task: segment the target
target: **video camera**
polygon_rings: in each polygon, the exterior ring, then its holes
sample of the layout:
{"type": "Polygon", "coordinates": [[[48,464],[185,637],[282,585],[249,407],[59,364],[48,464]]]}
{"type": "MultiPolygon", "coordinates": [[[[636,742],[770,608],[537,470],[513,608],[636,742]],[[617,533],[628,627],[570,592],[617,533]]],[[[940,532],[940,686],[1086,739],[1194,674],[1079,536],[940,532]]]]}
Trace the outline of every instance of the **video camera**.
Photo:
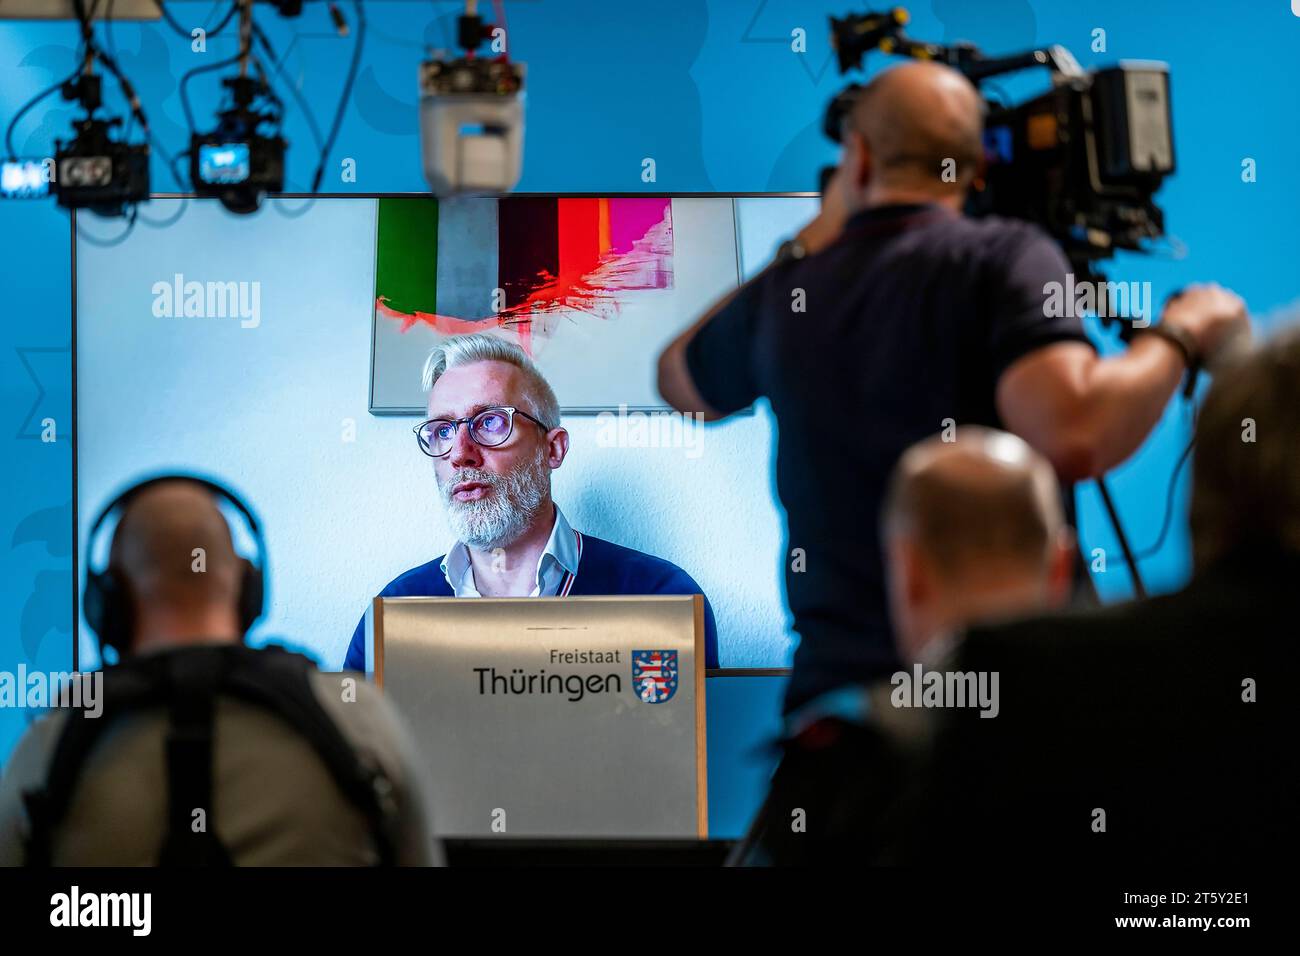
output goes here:
{"type": "MultiPolygon", "coordinates": [[[[1047,67],[1053,82],[1050,90],[1016,106],[985,99],[988,110],[984,124],[985,172],[976,180],[966,208],[974,216],[993,214],[1034,221],[1058,242],[1080,277],[1099,278],[1093,264],[1118,249],[1141,250],[1144,242],[1164,235],[1163,213],[1152,198],[1174,167],[1168,65],[1155,62],[1129,62],[1085,73],[1066,48],[1057,46],[989,59],[971,44],[944,46],[914,41],[902,34],[909,17],[903,8],[831,19],[832,40],[841,74],[860,67],[864,53],[874,50],[944,63],[963,73],[978,88],[987,78],[1032,67],[1047,67]]],[[[823,129],[833,141],[840,142],[844,122],[861,87],[855,83],[836,96],[828,106],[823,129]]]]}
{"type": "Polygon", "coordinates": [[[283,191],[286,142],[279,132],[281,121],[281,107],[267,83],[247,76],[225,78],[222,85],[231,92],[233,105],[219,113],[217,128],[208,134],[193,134],[189,153],[191,168],[190,178],[196,195],[216,198],[231,212],[245,214],[256,211],[264,194],[283,191]],[[259,99],[271,100],[265,111],[254,108],[259,99]],[[270,129],[268,133],[259,132],[264,125],[270,129]]]}
{"type": "Polygon", "coordinates": [[[69,141],[56,139],[53,186],[58,204],[66,208],[88,209],[104,217],[122,216],[125,210],[148,197],[150,187],[148,143],[132,144],[115,137],[113,132],[122,124],[119,118],[104,119],[96,115],[102,103],[101,79],[98,75],[85,74],[64,83],[61,91],[64,99],[80,102],[86,113],[74,121],[74,138],[69,141]]]}

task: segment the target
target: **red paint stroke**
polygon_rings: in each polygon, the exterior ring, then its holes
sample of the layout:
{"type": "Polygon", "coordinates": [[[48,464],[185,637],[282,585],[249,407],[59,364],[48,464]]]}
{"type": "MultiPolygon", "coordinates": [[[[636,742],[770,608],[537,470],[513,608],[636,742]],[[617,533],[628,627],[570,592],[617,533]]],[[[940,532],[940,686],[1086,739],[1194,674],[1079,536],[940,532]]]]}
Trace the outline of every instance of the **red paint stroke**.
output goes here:
{"type": "Polygon", "coordinates": [[[406,333],[417,323],[424,324],[444,335],[455,335],[479,333],[502,329],[514,332],[520,345],[528,354],[532,354],[532,330],[530,322],[520,320],[513,315],[514,309],[504,310],[500,313],[481,318],[467,319],[442,314],[417,311],[413,313],[400,312],[386,305],[386,297],[381,296],[376,301],[375,307],[378,314],[400,323],[399,332],[406,333]]]}
{"type": "Polygon", "coordinates": [[[558,241],[558,270],[562,275],[577,272],[584,274],[597,266],[605,249],[601,244],[601,220],[603,207],[604,215],[608,219],[608,201],[595,198],[585,199],[563,199],[558,202],[557,213],[558,241]]]}

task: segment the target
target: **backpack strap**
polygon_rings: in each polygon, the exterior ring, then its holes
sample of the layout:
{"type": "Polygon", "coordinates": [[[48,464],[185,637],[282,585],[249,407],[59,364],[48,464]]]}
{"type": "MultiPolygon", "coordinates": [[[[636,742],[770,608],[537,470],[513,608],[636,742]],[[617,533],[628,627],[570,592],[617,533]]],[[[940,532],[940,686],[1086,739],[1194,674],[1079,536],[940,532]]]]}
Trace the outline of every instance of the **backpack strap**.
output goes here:
{"type": "Polygon", "coordinates": [[[312,682],[317,667],[308,658],[275,646],[255,650],[241,646],[228,649],[241,659],[231,670],[223,687],[224,692],[272,712],[291,727],[311,745],[343,794],[368,821],[381,867],[396,864],[396,849],[393,822],[398,814],[394,786],[387,773],[375,761],[363,758],[343,734],[332,715],[322,706],[312,682]]]}
{"type": "Polygon", "coordinates": [[[165,746],[168,794],[168,827],[159,853],[158,864],[162,866],[229,866],[233,861],[217,836],[213,786],[213,723],[217,693],[225,679],[230,660],[221,648],[204,647],[170,657],[166,686],[170,724],[165,746]],[[196,832],[194,815],[197,810],[204,814],[203,824],[196,832]]]}
{"type": "MultiPolygon", "coordinates": [[[[52,863],[53,833],[68,812],[83,765],[110,721],[90,718],[83,709],[69,712],[54,748],[43,787],[24,792],[23,798],[30,824],[26,857],[28,866],[47,867],[52,863]]],[[[118,715],[160,705],[162,701],[162,684],[157,673],[159,661],[149,658],[142,658],[107,669],[103,692],[103,711],[118,715]]]]}
{"type": "Polygon", "coordinates": [[[224,865],[232,860],[217,836],[212,795],[214,702],[219,695],[228,695],[264,709],[285,722],[314,749],[341,791],[368,822],[381,866],[397,862],[393,824],[397,811],[391,779],[376,762],[362,759],[318,700],[311,680],[316,667],[308,658],[274,647],[257,650],[237,645],[187,649],[150,655],[113,666],[105,671],[103,716],[94,720],[81,711],[70,712],[55,747],[44,787],[23,793],[30,824],[26,858],[28,866],[49,866],[52,861],[53,835],[71,807],[81,769],[106,728],[127,713],[159,707],[167,708],[169,719],[166,753],[168,784],[168,825],[158,861],[164,865],[224,865]],[[199,833],[193,831],[193,810],[205,809],[207,826],[199,833]]]}

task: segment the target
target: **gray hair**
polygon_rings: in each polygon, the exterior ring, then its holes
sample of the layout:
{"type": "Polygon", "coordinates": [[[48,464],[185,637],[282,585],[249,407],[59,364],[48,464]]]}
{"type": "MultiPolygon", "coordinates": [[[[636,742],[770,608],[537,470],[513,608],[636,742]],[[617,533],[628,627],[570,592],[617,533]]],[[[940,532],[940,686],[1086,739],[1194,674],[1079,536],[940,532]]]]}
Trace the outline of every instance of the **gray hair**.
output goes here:
{"type": "Polygon", "coordinates": [[[441,376],[450,368],[488,361],[503,362],[517,367],[524,373],[527,383],[525,388],[526,396],[532,407],[523,410],[538,417],[549,429],[560,425],[560,407],[554,391],[532,359],[516,344],[499,337],[485,333],[450,336],[431,351],[423,367],[422,384],[425,391],[431,390],[441,376]]]}

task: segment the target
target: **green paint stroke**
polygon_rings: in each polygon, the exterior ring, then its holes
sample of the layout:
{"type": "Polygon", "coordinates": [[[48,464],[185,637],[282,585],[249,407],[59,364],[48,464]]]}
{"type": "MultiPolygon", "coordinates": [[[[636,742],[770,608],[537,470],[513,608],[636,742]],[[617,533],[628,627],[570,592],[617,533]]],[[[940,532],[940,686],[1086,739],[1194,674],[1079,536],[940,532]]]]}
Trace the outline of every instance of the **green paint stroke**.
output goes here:
{"type": "Polygon", "coordinates": [[[379,199],[376,275],[376,299],[382,299],[390,309],[409,315],[421,312],[432,314],[437,312],[437,270],[438,200],[431,198],[394,197],[379,199]]]}

